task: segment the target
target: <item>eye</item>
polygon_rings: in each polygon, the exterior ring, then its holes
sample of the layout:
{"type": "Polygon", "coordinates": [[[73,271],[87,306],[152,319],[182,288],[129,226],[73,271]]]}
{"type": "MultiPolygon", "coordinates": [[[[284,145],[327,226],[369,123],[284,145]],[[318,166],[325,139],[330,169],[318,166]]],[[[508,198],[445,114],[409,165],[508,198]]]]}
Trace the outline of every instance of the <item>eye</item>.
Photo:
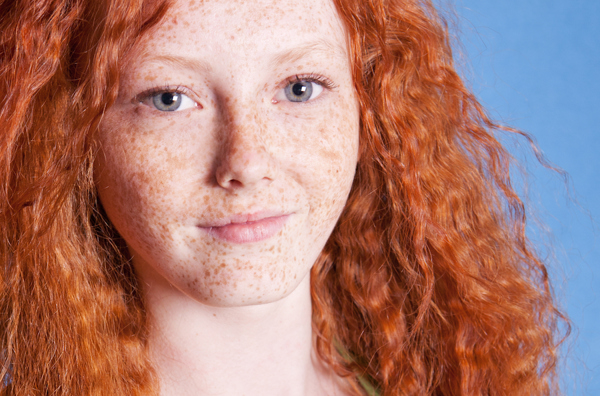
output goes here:
{"type": "Polygon", "coordinates": [[[288,85],[278,92],[274,99],[278,102],[286,100],[292,102],[305,102],[314,99],[320,95],[323,90],[323,86],[318,82],[302,79],[297,79],[297,80],[289,82],[288,85]]]}
{"type": "Polygon", "coordinates": [[[182,93],[178,92],[164,92],[156,94],[152,98],[152,102],[154,106],[157,110],[164,111],[179,111],[195,107],[196,105],[194,101],[186,95],[182,93]]]}
{"type": "Polygon", "coordinates": [[[197,103],[184,93],[177,91],[171,91],[162,90],[158,91],[150,92],[147,94],[143,95],[140,102],[155,108],[156,109],[163,112],[172,112],[185,110],[191,108],[198,107],[197,103]]]}

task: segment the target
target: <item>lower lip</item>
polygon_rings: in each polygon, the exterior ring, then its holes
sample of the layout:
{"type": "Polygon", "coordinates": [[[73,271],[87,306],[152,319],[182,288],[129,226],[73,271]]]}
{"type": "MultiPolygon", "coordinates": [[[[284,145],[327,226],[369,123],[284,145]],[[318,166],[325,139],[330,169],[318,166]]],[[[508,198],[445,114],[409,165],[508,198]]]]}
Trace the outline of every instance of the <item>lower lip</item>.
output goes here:
{"type": "Polygon", "coordinates": [[[242,223],[234,223],[218,227],[211,227],[205,228],[212,236],[225,241],[239,244],[257,242],[271,238],[273,236],[282,229],[287,220],[290,215],[282,215],[284,216],[271,217],[259,220],[242,223]]]}

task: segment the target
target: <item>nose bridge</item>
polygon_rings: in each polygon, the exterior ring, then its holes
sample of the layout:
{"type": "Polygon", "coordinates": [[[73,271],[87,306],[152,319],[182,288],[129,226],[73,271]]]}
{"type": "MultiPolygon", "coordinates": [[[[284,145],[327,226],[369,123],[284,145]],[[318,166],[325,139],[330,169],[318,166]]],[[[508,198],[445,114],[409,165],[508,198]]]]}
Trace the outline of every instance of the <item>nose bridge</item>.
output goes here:
{"type": "Polygon", "coordinates": [[[254,151],[266,151],[264,136],[264,128],[259,119],[258,111],[250,104],[246,106],[235,105],[227,106],[225,121],[223,128],[223,132],[226,144],[233,152],[231,154],[251,155],[254,151]]]}
{"type": "Polygon", "coordinates": [[[270,154],[265,137],[267,123],[261,120],[260,113],[255,104],[249,102],[243,103],[239,100],[223,100],[219,107],[221,123],[219,136],[220,146],[215,175],[217,183],[222,187],[228,189],[253,186],[258,183],[268,183],[273,180],[276,172],[274,161],[270,154]]]}

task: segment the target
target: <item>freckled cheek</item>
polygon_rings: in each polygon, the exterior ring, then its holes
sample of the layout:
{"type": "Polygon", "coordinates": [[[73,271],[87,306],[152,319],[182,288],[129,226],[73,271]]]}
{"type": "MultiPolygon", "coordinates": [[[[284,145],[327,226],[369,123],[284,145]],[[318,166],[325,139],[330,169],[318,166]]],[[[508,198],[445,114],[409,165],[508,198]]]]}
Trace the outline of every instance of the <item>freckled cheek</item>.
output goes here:
{"type": "Polygon", "coordinates": [[[168,143],[163,140],[160,133],[144,130],[145,133],[133,134],[129,131],[121,133],[113,131],[101,141],[102,150],[96,162],[95,173],[98,190],[105,209],[112,209],[122,217],[132,218],[153,215],[168,216],[181,210],[184,199],[198,179],[202,178],[202,168],[207,166],[195,162],[204,157],[201,153],[195,153],[188,142],[168,143]]]}
{"type": "Polygon", "coordinates": [[[352,117],[353,113],[349,112],[350,117],[345,118],[340,116],[324,120],[318,124],[314,138],[303,144],[305,161],[303,178],[311,204],[311,209],[315,214],[314,218],[329,219],[336,219],[343,208],[353,180],[357,161],[358,141],[358,117],[352,117]]]}

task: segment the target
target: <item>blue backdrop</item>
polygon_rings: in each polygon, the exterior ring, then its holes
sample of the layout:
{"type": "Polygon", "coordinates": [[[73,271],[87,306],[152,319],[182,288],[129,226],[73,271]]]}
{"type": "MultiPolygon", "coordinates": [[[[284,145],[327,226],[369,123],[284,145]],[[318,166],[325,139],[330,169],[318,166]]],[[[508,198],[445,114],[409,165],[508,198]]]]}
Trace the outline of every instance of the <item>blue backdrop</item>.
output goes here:
{"type": "MultiPolygon", "coordinates": [[[[462,45],[455,45],[462,71],[476,93],[495,119],[532,134],[549,161],[568,172],[570,179],[569,190],[558,175],[537,165],[531,154],[526,155],[526,164],[532,176],[529,180],[529,203],[537,208],[534,213],[548,228],[532,225],[529,232],[549,261],[557,297],[573,322],[573,333],[562,352],[566,357],[563,361],[561,379],[566,395],[600,395],[600,300],[596,284],[600,279],[600,244],[598,240],[597,222],[600,218],[600,205],[597,197],[600,193],[599,160],[600,142],[598,118],[600,111],[600,0],[454,0],[456,26],[452,29],[460,38],[462,45]],[[543,247],[543,242],[551,244],[553,253],[543,247]]],[[[510,148],[522,158],[527,145],[510,148]]]]}

